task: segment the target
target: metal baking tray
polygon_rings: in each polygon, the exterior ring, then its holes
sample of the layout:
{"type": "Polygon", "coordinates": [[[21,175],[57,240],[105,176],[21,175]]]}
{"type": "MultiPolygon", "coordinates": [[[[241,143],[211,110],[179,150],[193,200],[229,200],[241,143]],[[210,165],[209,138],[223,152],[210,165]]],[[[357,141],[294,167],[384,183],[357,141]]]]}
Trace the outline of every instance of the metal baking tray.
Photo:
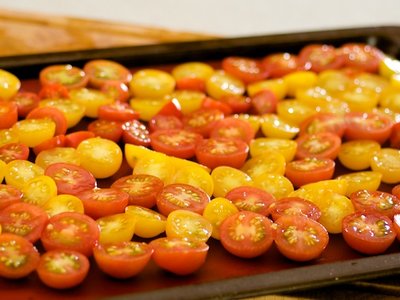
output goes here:
{"type": "MultiPolygon", "coordinates": [[[[386,254],[368,257],[357,253],[349,248],[340,235],[331,235],[329,246],[320,258],[312,262],[298,263],[285,259],[274,246],[265,254],[255,259],[243,259],[235,257],[224,250],[218,241],[210,240],[210,251],[205,265],[195,274],[183,277],[173,275],[163,271],[151,262],[143,272],[136,277],[126,280],[115,280],[101,273],[94,262],[88,277],[81,286],[62,292],[45,287],[34,273],[25,279],[13,281],[0,279],[0,299],[97,299],[101,298],[126,299],[234,299],[253,296],[295,291],[326,286],[358,280],[376,278],[400,273],[400,261],[399,242],[395,242],[386,254]]],[[[21,78],[31,86],[35,84],[40,69],[47,65],[69,63],[80,67],[88,60],[101,58],[115,60],[133,69],[150,66],[164,67],[187,61],[210,61],[215,62],[229,55],[259,57],[276,52],[288,52],[297,53],[304,45],[312,43],[327,43],[337,46],[350,42],[362,42],[376,46],[386,53],[394,57],[400,58],[400,27],[386,26],[309,32],[237,38],[215,39],[204,41],[173,43],[145,46],[127,47],[4,57],[0,57],[0,68],[7,69],[21,78]]],[[[388,190],[390,186],[382,186],[381,189],[388,190]]]]}

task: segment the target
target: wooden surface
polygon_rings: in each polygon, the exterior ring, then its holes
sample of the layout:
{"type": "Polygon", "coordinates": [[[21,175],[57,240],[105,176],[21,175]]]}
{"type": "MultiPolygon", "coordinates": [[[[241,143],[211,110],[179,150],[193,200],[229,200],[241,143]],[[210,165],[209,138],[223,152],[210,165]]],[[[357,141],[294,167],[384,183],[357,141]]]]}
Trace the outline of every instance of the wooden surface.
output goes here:
{"type": "MultiPolygon", "coordinates": [[[[206,39],[212,37],[211,35],[185,32],[177,32],[165,29],[147,27],[129,24],[120,24],[101,21],[72,18],[61,16],[54,16],[35,14],[24,12],[20,13],[0,9],[0,56],[4,56],[75,50],[151,44],[166,42],[206,39]]],[[[364,282],[356,282],[345,285],[334,286],[308,291],[293,293],[289,295],[273,295],[254,298],[247,298],[253,300],[299,299],[384,299],[396,299],[400,295],[399,280],[395,277],[364,282]]]]}

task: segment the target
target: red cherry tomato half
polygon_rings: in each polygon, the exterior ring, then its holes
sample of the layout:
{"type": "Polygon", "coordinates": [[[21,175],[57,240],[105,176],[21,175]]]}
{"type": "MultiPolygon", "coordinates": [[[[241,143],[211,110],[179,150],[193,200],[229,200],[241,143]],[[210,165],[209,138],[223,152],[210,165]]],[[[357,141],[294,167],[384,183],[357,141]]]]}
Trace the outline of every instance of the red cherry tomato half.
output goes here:
{"type": "Polygon", "coordinates": [[[289,162],[286,166],[285,172],[285,176],[290,180],[295,187],[299,187],[309,183],[315,182],[323,180],[327,180],[332,178],[335,170],[335,162],[331,159],[327,158],[307,157],[306,158],[289,162]]]}
{"type": "Polygon", "coordinates": [[[58,83],[50,83],[45,85],[39,90],[38,95],[40,99],[64,99],[69,98],[69,92],[68,88],[58,83]]]}
{"type": "Polygon", "coordinates": [[[116,82],[110,81],[112,82],[107,82],[102,85],[100,89],[100,91],[104,93],[110,97],[116,101],[114,102],[126,102],[129,100],[130,96],[129,90],[128,86],[124,83],[120,82],[116,82]]]}
{"type": "Polygon", "coordinates": [[[49,118],[53,120],[55,122],[56,126],[55,135],[58,135],[65,134],[67,130],[68,126],[67,120],[63,112],[58,109],[54,107],[46,106],[42,107],[38,107],[29,112],[27,116],[26,115],[26,119],[34,119],[49,118]]]}
{"type": "Polygon", "coordinates": [[[96,222],[88,216],[77,212],[64,212],[52,216],[48,221],[41,235],[41,241],[46,251],[55,250],[66,250],[77,251],[89,257],[92,253],[92,249],[98,242],[100,234],[99,228],[96,222]]]}
{"type": "Polygon", "coordinates": [[[16,103],[18,111],[18,116],[21,117],[25,117],[28,113],[39,105],[40,98],[39,98],[38,94],[31,92],[25,92],[21,91],[11,98],[12,102],[16,103]]]}
{"type": "Polygon", "coordinates": [[[181,110],[181,106],[178,100],[174,98],[175,99],[172,99],[165,104],[156,115],[175,116],[178,118],[182,118],[183,114],[181,110]]]}
{"type": "Polygon", "coordinates": [[[318,221],[321,216],[321,210],[312,202],[299,197],[284,197],[272,203],[269,207],[268,212],[271,216],[274,221],[275,221],[282,216],[287,216],[298,215],[307,217],[312,219],[318,221]]]}
{"type": "Polygon", "coordinates": [[[299,64],[304,67],[304,69],[310,70],[318,73],[325,70],[332,69],[338,69],[342,67],[344,63],[344,57],[337,54],[336,48],[330,45],[322,44],[312,44],[306,46],[302,48],[299,54],[299,64]]]}
{"type": "Polygon", "coordinates": [[[119,213],[123,213],[125,209],[129,202],[129,194],[126,193],[120,190],[109,188],[94,188],[80,192],[77,196],[82,202],[84,209],[85,214],[95,219],[102,217],[119,213]]]}
{"type": "Polygon", "coordinates": [[[53,250],[45,253],[41,256],[37,269],[37,273],[41,281],[48,286],[55,289],[66,289],[74,287],[82,283],[88,274],[90,265],[88,258],[79,252],[67,250],[53,250]]]}
{"type": "Polygon", "coordinates": [[[150,146],[150,133],[146,126],[144,124],[137,120],[131,120],[133,121],[129,121],[122,124],[123,133],[122,134],[122,138],[125,143],[144,146],[150,146]]]}
{"type": "Polygon", "coordinates": [[[359,43],[349,43],[342,46],[339,51],[344,58],[344,65],[348,67],[357,69],[362,71],[374,73],[378,71],[380,62],[383,58],[383,55],[380,50],[370,45],[359,43]]]}
{"type": "Polygon", "coordinates": [[[220,240],[224,248],[233,255],[244,258],[251,258],[259,256],[265,253],[271,246],[273,242],[273,238],[272,221],[266,217],[260,214],[248,211],[241,211],[226,218],[220,225],[220,240]]]}
{"type": "Polygon", "coordinates": [[[328,245],[329,239],[329,235],[325,227],[316,221],[307,217],[294,215],[296,216],[282,216],[275,221],[276,226],[275,235],[275,243],[279,251],[286,257],[292,260],[299,261],[307,261],[315,259],[319,257],[328,245]]]}
{"type": "Polygon", "coordinates": [[[0,129],[7,129],[9,128],[18,121],[18,107],[16,103],[11,101],[1,101],[0,99],[0,129]]]}
{"type": "Polygon", "coordinates": [[[211,110],[216,109],[222,112],[226,116],[230,115],[233,113],[233,109],[226,103],[222,101],[213,99],[214,98],[206,97],[205,97],[201,105],[201,109],[207,109],[211,110]]]}
{"type": "Polygon", "coordinates": [[[377,113],[372,113],[352,112],[347,114],[345,118],[347,123],[347,126],[344,135],[345,138],[349,140],[360,139],[368,139],[376,141],[381,144],[388,140],[391,134],[393,123],[390,117],[377,113]]]}
{"type": "Polygon", "coordinates": [[[276,54],[271,54],[265,57],[262,61],[262,63],[267,71],[270,77],[276,78],[283,77],[283,76],[300,69],[298,58],[297,56],[289,53],[274,53],[276,54]]]}
{"type": "Polygon", "coordinates": [[[247,143],[241,140],[236,139],[232,140],[221,138],[211,138],[209,139],[205,139],[199,143],[196,149],[196,157],[198,162],[212,169],[223,165],[232,167],[240,169],[244,164],[247,158],[249,150],[249,147],[247,143]]]}
{"type": "Polygon", "coordinates": [[[261,91],[255,94],[251,99],[251,109],[254,114],[259,115],[265,114],[272,113],[276,112],[278,102],[278,98],[276,96],[272,91],[268,90],[261,90],[261,91]]]}
{"type": "Polygon", "coordinates": [[[303,121],[300,125],[300,134],[314,134],[320,132],[330,132],[342,137],[346,129],[346,123],[345,118],[339,115],[332,113],[322,113],[322,112],[313,115],[303,121]]]}
{"type": "Polygon", "coordinates": [[[0,147],[0,160],[4,161],[5,163],[9,163],[10,161],[18,159],[19,160],[27,160],[29,156],[29,147],[24,144],[20,143],[9,143],[0,147]]]}
{"type": "Polygon", "coordinates": [[[100,106],[98,110],[98,118],[111,121],[124,122],[138,119],[139,117],[139,113],[133,110],[128,103],[122,102],[116,102],[109,104],[100,106]]]}
{"type": "Polygon", "coordinates": [[[99,136],[99,137],[111,140],[117,143],[121,138],[123,133],[122,124],[121,122],[104,119],[98,119],[93,121],[88,124],[88,131],[93,132],[95,136],[99,136]]]}
{"type": "Polygon", "coordinates": [[[239,186],[229,191],[224,197],[229,200],[240,210],[256,212],[265,216],[269,215],[269,208],[271,204],[275,202],[274,196],[268,192],[256,187],[244,186],[239,186]]]}
{"type": "Polygon", "coordinates": [[[225,95],[221,97],[218,101],[219,101],[226,104],[231,108],[231,112],[234,113],[244,113],[248,112],[251,107],[251,98],[247,96],[241,95],[235,95],[231,94],[233,95],[225,95]]]}
{"type": "Polygon", "coordinates": [[[334,160],[337,156],[339,152],[341,144],[341,138],[337,135],[330,132],[321,132],[313,134],[306,134],[302,135],[296,139],[297,145],[296,157],[299,159],[303,159],[309,157],[324,158],[328,158],[334,160]]]}
{"type": "Polygon", "coordinates": [[[33,148],[35,155],[39,154],[42,151],[52,149],[56,147],[64,147],[66,142],[66,136],[62,134],[63,135],[57,135],[48,140],[45,141],[38,145],[33,148]]]}
{"type": "Polygon", "coordinates": [[[254,59],[246,57],[231,56],[223,59],[222,62],[222,67],[224,71],[238,78],[247,84],[265,79],[268,75],[267,71],[262,63],[254,59]]]}
{"type": "Polygon", "coordinates": [[[201,78],[191,77],[182,77],[184,78],[180,78],[176,79],[176,89],[179,90],[191,90],[195,91],[204,92],[206,91],[206,84],[205,79],[201,78]]]}
{"type": "Polygon", "coordinates": [[[379,254],[385,252],[390,245],[392,244],[396,237],[396,234],[394,230],[392,221],[386,216],[375,213],[367,212],[356,212],[345,217],[342,222],[342,230],[343,238],[350,247],[361,253],[371,255],[379,254]]]}
{"type": "Polygon", "coordinates": [[[143,207],[150,208],[156,205],[156,197],[161,191],[164,185],[163,181],[157,177],[152,175],[144,174],[135,174],[118,178],[113,184],[112,182],[111,188],[125,192],[129,195],[129,205],[138,205],[143,207]]]}
{"type": "Polygon", "coordinates": [[[394,215],[400,213],[400,199],[396,195],[381,191],[376,191],[360,190],[355,192],[350,195],[350,199],[352,202],[356,211],[365,212],[373,212],[381,214],[393,219],[394,215]]]}
{"type": "Polygon", "coordinates": [[[79,166],[73,164],[65,163],[55,163],[48,166],[45,170],[45,175],[50,176],[55,182],[57,186],[58,194],[67,194],[76,195],[81,192],[86,190],[95,188],[97,184],[94,176],[90,172],[79,166]]]}
{"type": "Polygon", "coordinates": [[[134,276],[141,272],[149,262],[154,251],[152,247],[145,243],[129,241],[127,242],[123,242],[108,244],[99,244],[93,249],[93,253],[96,263],[103,272],[113,277],[122,279],[134,276]]]}
{"type": "Polygon", "coordinates": [[[199,241],[193,241],[182,238],[159,238],[150,242],[150,246],[155,250],[152,257],[155,263],[161,268],[178,275],[186,275],[191,274],[199,270],[204,265],[208,253],[209,247],[205,242],[199,241]]]}
{"type": "Polygon", "coordinates": [[[183,123],[180,118],[177,117],[173,115],[156,115],[150,119],[149,124],[148,122],[150,132],[154,132],[160,130],[178,129],[182,129],[183,127],[183,123]]]}
{"type": "Polygon", "coordinates": [[[35,205],[21,202],[12,204],[3,209],[0,213],[0,224],[2,229],[2,233],[10,233],[18,235],[25,238],[32,243],[35,243],[40,237],[43,229],[48,219],[47,212],[46,214],[45,210],[35,205]]]}
{"type": "Polygon", "coordinates": [[[39,252],[37,250],[33,245],[33,244],[26,239],[20,236],[13,234],[5,233],[0,234],[0,257],[2,257],[0,264],[0,277],[12,279],[17,279],[22,278],[27,276],[31,273],[36,269],[39,262],[40,256],[39,252]]]}
{"type": "Polygon", "coordinates": [[[4,184],[0,184],[0,210],[2,210],[8,206],[14,204],[14,203],[18,203],[22,201],[22,197],[23,195],[21,191],[17,188],[13,186],[4,184]]]}
{"type": "Polygon", "coordinates": [[[182,120],[184,125],[184,128],[195,132],[200,134],[204,137],[208,137],[211,131],[214,127],[217,121],[224,118],[224,113],[218,109],[200,109],[195,111],[184,116],[182,120]]]}
{"type": "Polygon", "coordinates": [[[210,202],[210,197],[201,189],[191,185],[178,183],[176,184],[171,184],[164,186],[160,193],[157,195],[156,202],[157,207],[159,212],[165,216],[167,216],[173,211],[180,209],[189,210],[199,214],[202,214],[206,206],[210,202]]]}
{"type": "Polygon", "coordinates": [[[210,133],[210,138],[218,138],[237,139],[241,140],[249,144],[251,140],[255,137],[255,131],[252,126],[248,121],[232,117],[228,117],[218,121],[213,128],[210,133]]]}

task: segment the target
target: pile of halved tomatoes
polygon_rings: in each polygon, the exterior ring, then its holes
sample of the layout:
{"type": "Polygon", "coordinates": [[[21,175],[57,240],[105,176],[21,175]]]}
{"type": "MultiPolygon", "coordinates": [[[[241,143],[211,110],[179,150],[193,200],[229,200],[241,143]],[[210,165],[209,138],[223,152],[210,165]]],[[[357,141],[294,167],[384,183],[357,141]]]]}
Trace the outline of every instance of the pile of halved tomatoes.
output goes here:
{"type": "Polygon", "coordinates": [[[400,62],[387,56],[372,45],[348,44],[338,47],[314,44],[305,46],[298,54],[274,53],[260,59],[233,56],[225,58],[218,65],[201,62],[181,63],[168,70],[164,68],[129,69],[111,60],[91,60],[81,68],[69,65],[51,65],[41,70],[37,86],[32,87],[5,70],[0,70],[0,195],[0,277],[21,278],[35,272],[46,285],[55,288],[68,288],[78,285],[85,279],[91,263],[95,263],[105,273],[117,278],[129,278],[141,272],[152,259],[160,268],[183,276],[197,271],[206,261],[209,238],[217,239],[229,253],[245,259],[267,254],[273,244],[286,258],[297,261],[312,261],[320,258],[328,244],[330,234],[341,234],[350,247],[363,254],[384,253],[400,235],[400,84],[400,62]]]}

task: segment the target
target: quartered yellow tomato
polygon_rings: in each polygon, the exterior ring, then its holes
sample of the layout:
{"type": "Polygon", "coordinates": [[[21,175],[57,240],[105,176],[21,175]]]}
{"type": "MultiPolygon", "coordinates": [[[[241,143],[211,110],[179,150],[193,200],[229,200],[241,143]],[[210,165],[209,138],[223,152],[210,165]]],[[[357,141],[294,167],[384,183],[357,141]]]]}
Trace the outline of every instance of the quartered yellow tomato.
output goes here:
{"type": "Polygon", "coordinates": [[[5,179],[6,183],[15,187],[22,189],[27,181],[41,175],[44,175],[44,169],[39,166],[29,161],[25,160],[14,160],[10,162],[6,165],[5,179]]]}
{"type": "Polygon", "coordinates": [[[159,99],[170,93],[174,91],[175,85],[175,81],[174,77],[167,72],[155,69],[142,69],[134,74],[129,84],[131,90],[134,96],[138,98],[146,98],[159,99]]]}
{"type": "Polygon", "coordinates": [[[371,159],[376,152],[380,150],[381,146],[378,142],[371,140],[352,140],[354,141],[349,141],[342,144],[339,152],[338,157],[339,161],[348,169],[357,171],[362,170],[369,168],[371,163],[371,159]]]}
{"type": "Polygon", "coordinates": [[[157,236],[165,231],[166,223],[166,217],[159,213],[155,211],[141,206],[130,205],[125,208],[125,213],[132,216],[135,220],[135,235],[144,238],[151,238],[157,236]]]}
{"type": "Polygon", "coordinates": [[[383,148],[373,154],[371,161],[371,169],[376,172],[382,173],[382,181],[386,183],[393,184],[400,182],[400,150],[391,148],[383,148]]]}
{"type": "Polygon", "coordinates": [[[54,136],[56,128],[55,122],[49,118],[44,118],[42,119],[29,119],[21,120],[14,124],[12,128],[15,130],[19,141],[29,147],[34,147],[47,140],[48,140],[54,136]]]}
{"type": "Polygon", "coordinates": [[[293,140],[274,138],[255,138],[250,144],[250,156],[254,157],[262,154],[269,150],[274,150],[280,152],[285,158],[286,162],[292,161],[296,153],[297,147],[297,143],[293,140]]]}
{"type": "Polygon", "coordinates": [[[134,234],[135,226],[135,218],[131,215],[125,213],[122,213],[109,216],[102,217],[96,220],[97,223],[100,229],[100,234],[99,243],[115,243],[129,241],[131,240],[134,234]]]}
{"type": "Polygon", "coordinates": [[[231,167],[225,166],[218,166],[211,172],[211,176],[214,182],[214,191],[213,193],[214,197],[224,197],[228,191],[238,186],[251,185],[253,184],[251,177],[242,171],[231,167]]]}
{"type": "Polygon", "coordinates": [[[57,195],[57,187],[55,181],[51,177],[44,175],[40,175],[30,179],[26,182],[24,184],[22,188],[23,196],[23,201],[27,203],[33,204],[38,206],[43,207],[49,200],[57,195]]]}
{"type": "Polygon", "coordinates": [[[206,242],[210,237],[212,233],[213,228],[211,223],[206,218],[199,214],[191,211],[181,209],[173,211],[169,214],[167,218],[166,229],[166,234],[168,238],[181,238],[198,241],[206,242]]]}
{"type": "Polygon", "coordinates": [[[233,203],[227,199],[222,197],[216,197],[209,202],[203,212],[203,216],[212,224],[212,237],[216,239],[220,239],[220,232],[219,228],[222,222],[229,216],[233,215],[239,211],[237,207],[233,203]]]}

